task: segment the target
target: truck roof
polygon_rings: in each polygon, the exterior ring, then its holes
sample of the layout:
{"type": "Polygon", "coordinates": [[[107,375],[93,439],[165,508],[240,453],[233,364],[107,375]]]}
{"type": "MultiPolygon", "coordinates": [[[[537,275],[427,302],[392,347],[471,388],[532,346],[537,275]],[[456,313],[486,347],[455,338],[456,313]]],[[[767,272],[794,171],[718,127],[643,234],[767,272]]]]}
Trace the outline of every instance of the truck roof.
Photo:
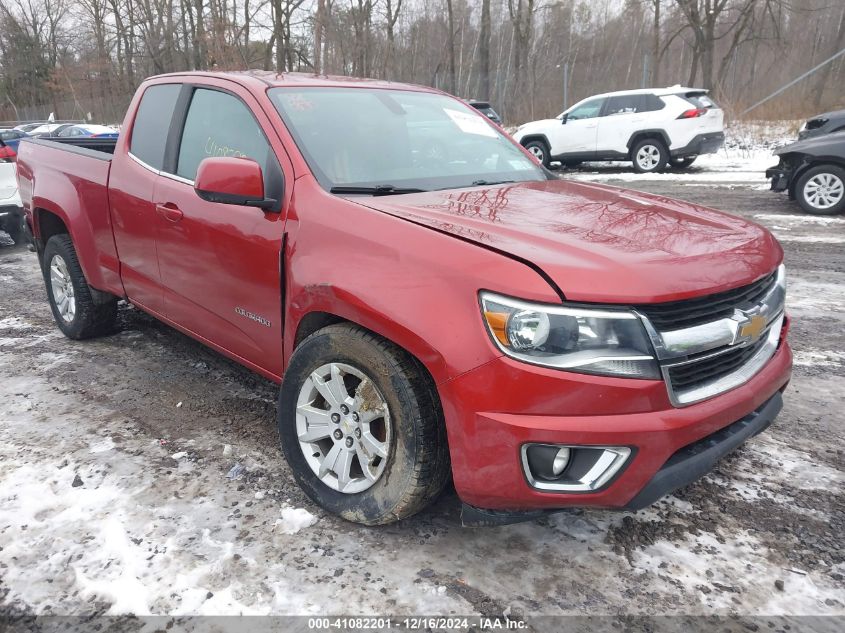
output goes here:
{"type": "Polygon", "coordinates": [[[380,80],[334,75],[320,75],[312,73],[290,72],[279,73],[274,71],[256,70],[244,70],[242,71],[218,71],[210,72],[198,71],[180,72],[158,75],[149,79],[156,79],[167,77],[178,77],[182,78],[199,77],[224,77],[255,88],[295,86],[300,87],[366,87],[407,90],[440,93],[435,89],[418,85],[380,80]]]}

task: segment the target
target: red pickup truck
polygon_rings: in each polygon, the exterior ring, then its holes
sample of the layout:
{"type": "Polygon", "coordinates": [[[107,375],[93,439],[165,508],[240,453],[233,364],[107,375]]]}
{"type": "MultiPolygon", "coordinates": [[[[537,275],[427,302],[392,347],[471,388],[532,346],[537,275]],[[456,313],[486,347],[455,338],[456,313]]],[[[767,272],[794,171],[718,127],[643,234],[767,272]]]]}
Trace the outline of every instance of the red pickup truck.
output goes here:
{"type": "Polygon", "coordinates": [[[493,123],[458,99],[427,88],[365,80],[251,72],[170,74],[147,79],[134,96],[118,140],[68,145],[39,139],[21,142],[18,163],[20,190],[56,322],[68,337],[79,339],[111,332],[121,298],[279,384],[278,427],[284,455],[302,488],[320,506],[351,521],[377,525],[406,517],[427,506],[452,476],[468,524],[497,524],[575,505],[638,509],[705,474],[723,455],[768,426],[779,412],[791,369],[782,248],[767,230],[730,215],[653,195],[560,179],[547,171],[493,123]]]}

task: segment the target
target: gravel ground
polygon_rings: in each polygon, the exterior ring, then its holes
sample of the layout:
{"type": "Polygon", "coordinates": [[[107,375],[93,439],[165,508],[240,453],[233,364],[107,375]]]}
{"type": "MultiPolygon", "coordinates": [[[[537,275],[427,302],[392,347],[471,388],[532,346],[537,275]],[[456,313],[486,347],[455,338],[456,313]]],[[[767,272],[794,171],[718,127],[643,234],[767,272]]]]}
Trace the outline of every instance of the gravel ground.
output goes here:
{"type": "Polygon", "coordinates": [[[842,491],[845,469],[842,416],[845,405],[845,218],[808,218],[783,197],[764,191],[762,176],[720,181],[703,167],[677,179],[630,179],[628,170],[609,166],[579,170],[570,177],[605,181],[710,205],[773,227],[786,250],[796,367],[783,412],[772,428],[731,455],[701,481],[641,512],[571,511],[529,523],[492,529],[461,528],[458,499],[448,490],[432,508],[400,524],[366,529],[320,512],[298,490],[279,450],[274,426],[276,386],[126,305],[122,307],[120,332],[97,340],[76,343],[60,336],[52,321],[35,256],[17,246],[0,249],[0,612],[63,614],[338,614],[345,613],[512,614],[638,614],[845,615],[845,502],[842,491]],[[237,477],[226,477],[237,463],[245,468],[237,477]]]}

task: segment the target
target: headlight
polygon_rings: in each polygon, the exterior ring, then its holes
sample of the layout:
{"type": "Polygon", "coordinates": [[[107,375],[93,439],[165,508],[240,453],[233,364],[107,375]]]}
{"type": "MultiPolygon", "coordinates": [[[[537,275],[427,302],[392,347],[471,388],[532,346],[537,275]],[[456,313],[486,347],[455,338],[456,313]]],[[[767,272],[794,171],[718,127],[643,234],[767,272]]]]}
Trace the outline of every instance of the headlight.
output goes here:
{"type": "Polygon", "coordinates": [[[582,373],[660,380],[661,376],[650,341],[638,316],[631,312],[529,303],[483,291],[480,296],[484,319],[493,340],[506,355],[525,362],[582,373]]]}

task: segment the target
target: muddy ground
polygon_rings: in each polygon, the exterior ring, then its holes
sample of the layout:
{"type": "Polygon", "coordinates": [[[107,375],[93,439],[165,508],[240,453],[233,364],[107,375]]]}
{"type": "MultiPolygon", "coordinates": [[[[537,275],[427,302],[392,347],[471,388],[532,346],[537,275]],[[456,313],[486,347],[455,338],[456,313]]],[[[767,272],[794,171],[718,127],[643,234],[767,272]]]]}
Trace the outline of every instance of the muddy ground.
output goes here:
{"type": "MultiPolygon", "coordinates": [[[[760,183],[689,181],[644,179],[624,185],[712,206],[759,221],[777,231],[786,252],[796,365],[784,411],[771,429],[731,455],[703,480],[641,512],[572,511],[512,527],[471,529],[460,526],[458,500],[451,490],[421,515],[395,525],[368,529],[322,513],[297,488],[278,448],[275,420],[276,386],[130,307],[122,306],[119,333],[83,343],[64,339],[53,325],[35,255],[19,247],[0,247],[0,611],[47,614],[393,613],[464,614],[845,614],[845,495],[845,426],[845,218],[808,218],[783,197],[762,190],[760,183]],[[237,478],[226,478],[236,463],[246,468],[237,478]]],[[[615,183],[617,173],[611,166],[583,176],[615,183]]]]}

